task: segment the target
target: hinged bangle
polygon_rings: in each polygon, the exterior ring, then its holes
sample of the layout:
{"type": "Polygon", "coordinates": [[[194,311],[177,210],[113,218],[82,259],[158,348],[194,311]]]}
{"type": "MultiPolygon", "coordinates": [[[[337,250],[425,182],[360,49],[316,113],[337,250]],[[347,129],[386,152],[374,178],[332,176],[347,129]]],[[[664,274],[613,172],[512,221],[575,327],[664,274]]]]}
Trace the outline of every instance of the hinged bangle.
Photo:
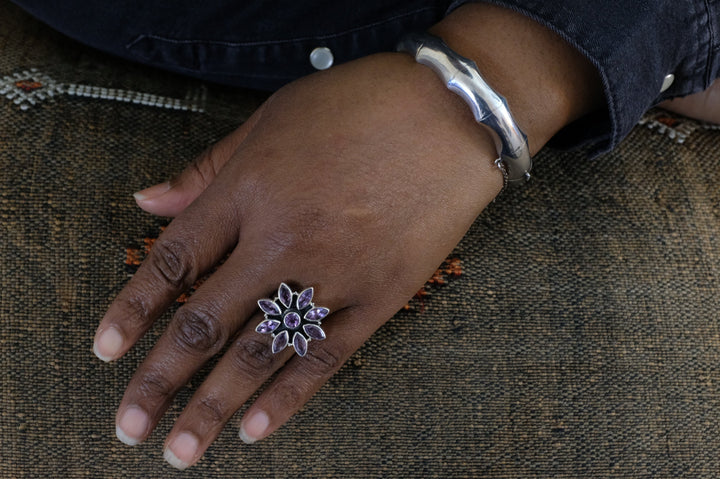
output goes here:
{"type": "Polygon", "coordinates": [[[486,127],[490,132],[494,140],[500,160],[504,166],[508,181],[529,180],[532,164],[526,136],[516,124],[503,97],[495,92],[482,78],[475,62],[459,55],[451,49],[439,38],[429,34],[416,34],[406,35],[397,46],[397,50],[409,53],[415,57],[416,61],[433,69],[446,83],[447,88],[461,96],[470,107],[477,122],[486,127]]]}

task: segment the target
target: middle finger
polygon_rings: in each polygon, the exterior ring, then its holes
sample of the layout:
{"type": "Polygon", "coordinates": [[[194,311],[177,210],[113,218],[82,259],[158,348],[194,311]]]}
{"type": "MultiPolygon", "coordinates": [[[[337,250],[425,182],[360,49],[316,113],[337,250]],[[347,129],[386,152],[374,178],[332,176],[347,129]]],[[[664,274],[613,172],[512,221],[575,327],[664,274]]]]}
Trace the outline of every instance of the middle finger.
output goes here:
{"type": "MultiPolygon", "coordinates": [[[[350,334],[358,344],[354,344],[348,339],[342,339],[342,335],[337,335],[318,344],[313,339],[308,346],[307,356],[294,358],[295,352],[292,346],[273,354],[270,337],[255,332],[255,327],[261,320],[261,315],[256,315],[245,327],[242,332],[234,341],[212,372],[198,389],[175,424],[166,441],[164,454],[167,461],[175,467],[183,469],[196,462],[235,413],[268,379],[280,369],[285,372],[294,361],[305,365],[319,363],[325,370],[319,379],[310,373],[301,380],[312,388],[319,387],[345,360],[369,334],[350,334]],[[325,354],[329,347],[334,353],[329,355],[325,354]],[[312,361],[321,356],[325,361],[312,361]]],[[[354,329],[347,319],[354,308],[344,308],[329,315],[327,325],[324,321],[321,328],[329,332],[346,333],[354,329]]],[[[281,415],[294,413],[297,409],[291,408],[287,411],[282,411],[281,415]]],[[[323,305],[336,306],[327,303],[323,300],[323,305]]]]}
{"type": "Polygon", "coordinates": [[[219,352],[257,307],[256,300],[268,291],[266,277],[274,274],[267,264],[260,264],[257,259],[246,253],[249,249],[236,249],[230,257],[175,314],[167,329],[131,379],[118,410],[116,418],[116,431],[119,439],[129,445],[140,443],[148,436],[179,390],[205,362],[219,352]]]}

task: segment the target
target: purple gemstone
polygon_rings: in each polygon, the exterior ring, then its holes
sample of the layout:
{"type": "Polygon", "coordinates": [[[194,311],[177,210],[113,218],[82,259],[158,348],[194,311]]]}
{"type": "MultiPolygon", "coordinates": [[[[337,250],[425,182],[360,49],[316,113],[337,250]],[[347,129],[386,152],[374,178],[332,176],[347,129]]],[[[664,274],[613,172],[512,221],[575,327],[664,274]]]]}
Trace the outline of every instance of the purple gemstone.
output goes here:
{"type": "Polygon", "coordinates": [[[274,338],[272,346],[272,352],[277,353],[281,351],[287,347],[289,339],[289,335],[287,330],[283,331],[274,338]]]}
{"type": "Polygon", "coordinates": [[[288,328],[293,329],[297,328],[300,325],[301,319],[298,313],[294,312],[290,312],[285,316],[284,321],[285,324],[288,328]]]}
{"type": "Polygon", "coordinates": [[[329,313],[329,309],[322,307],[315,307],[307,312],[305,315],[305,319],[312,321],[319,321],[326,317],[329,313]]]}
{"type": "Polygon", "coordinates": [[[296,332],[293,339],[293,344],[294,348],[298,355],[302,357],[306,355],[308,345],[307,341],[303,335],[298,332],[296,332]]]}
{"type": "Polygon", "coordinates": [[[270,333],[276,329],[280,324],[280,322],[275,320],[265,320],[258,325],[256,329],[257,332],[265,334],[270,333]]]}
{"type": "Polygon", "coordinates": [[[278,290],[278,295],[279,299],[283,305],[287,308],[291,308],[292,296],[292,291],[285,283],[281,283],[281,284],[278,290]]]}
{"type": "Polygon", "coordinates": [[[308,336],[310,338],[314,340],[325,340],[326,336],[323,330],[319,326],[312,324],[304,324],[303,329],[308,336]]]}
{"type": "Polygon", "coordinates": [[[264,313],[271,315],[280,315],[281,313],[280,309],[275,302],[268,299],[262,299],[257,302],[259,306],[264,313]]]}
{"type": "Polygon", "coordinates": [[[312,287],[311,288],[305,289],[299,296],[297,301],[297,305],[298,309],[302,310],[309,305],[312,299],[314,291],[312,287]]]}

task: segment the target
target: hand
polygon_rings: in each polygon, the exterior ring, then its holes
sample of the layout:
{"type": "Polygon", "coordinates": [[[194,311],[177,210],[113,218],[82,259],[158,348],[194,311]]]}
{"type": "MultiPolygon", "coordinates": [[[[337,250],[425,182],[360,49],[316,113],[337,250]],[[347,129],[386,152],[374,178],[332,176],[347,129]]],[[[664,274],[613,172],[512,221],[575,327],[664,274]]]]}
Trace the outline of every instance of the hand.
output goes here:
{"type": "Polygon", "coordinates": [[[178,215],[156,242],[149,257],[111,305],[97,332],[96,352],[109,361],[122,356],[182,292],[229,253],[229,257],[177,313],[128,386],[117,415],[118,434],[126,443],[139,443],[149,435],[181,386],[207,361],[229,343],[229,349],[196,392],[167,439],[168,459],[182,468],[198,460],[229,419],[272,374],[279,373],[242,418],[242,438],[249,442],[266,437],[300,408],[367,338],[409,300],[458,242],[479,213],[501,188],[502,176],[493,164],[493,143],[477,128],[465,106],[444,90],[432,72],[401,53],[367,58],[292,84],[274,95],[246,124],[211,149],[172,183],[146,191],[138,203],[153,214],[178,215]],[[272,355],[270,337],[253,331],[261,319],[256,300],[274,296],[280,282],[315,288],[315,305],[330,307],[331,315],[322,323],[328,339],[310,342],[306,358],[296,357],[291,348],[272,355]]]}
{"type": "Polygon", "coordinates": [[[720,80],[716,80],[708,89],[695,94],[666,101],[660,104],[661,107],[688,117],[697,119],[708,122],[720,124],[720,80]]]}
{"type": "MultiPolygon", "coordinates": [[[[165,458],[180,469],[197,461],[230,418],[269,377],[276,376],[242,417],[240,437],[248,443],[268,436],[300,408],[366,339],[409,300],[457,243],[474,220],[501,188],[503,178],[493,162],[496,155],[491,137],[476,125],[465,103],[444,87],[432,71],[403,54],[380,54],[342,65],[290,84],[268,100],[243,126],[208,151],[175,180],[143,191],[137,198],[141,207],[155,214],[178,215],[156,242],[147,260],[110,306],[95,335],[95,352],[103,360],[116,360],[128,351],[175,299],[226,256],[226,260],[175,315],[167,329],[130,381],[117,413],[117,435],[127,444],[141,443],[150,433],[180,389],[207,360],[227,346],[227,351],[195,393],[166,440],[165,458]],[[322,324],[328,338],[310,342],[306,357],[294,356],[292,348],[273,355],[269,337],[253,331],[262,318],[256,300],[273,296],[281,281],[298,288],[315,287],[315,303],[332,311],[322,324]]],[[[591,65],[549,31],[513,12],[478,3],[459,8],[438,27],[451,46],[462,47],[475,34],[477,18],[488,20],[481,43],[492,54],[518,62],[498,62],[492,80],[515,108],[516,118],[529,137],[531,149],[536,151],[555,131],[596,104],[602,92],[591,65]],[[522,77],[543,89],[530,88],[517,80],[522,77]],[[532,44],[542,55],[527,51],[532,44]]],[[[474,59],[472,48],[457,50],[474,59]]]]}

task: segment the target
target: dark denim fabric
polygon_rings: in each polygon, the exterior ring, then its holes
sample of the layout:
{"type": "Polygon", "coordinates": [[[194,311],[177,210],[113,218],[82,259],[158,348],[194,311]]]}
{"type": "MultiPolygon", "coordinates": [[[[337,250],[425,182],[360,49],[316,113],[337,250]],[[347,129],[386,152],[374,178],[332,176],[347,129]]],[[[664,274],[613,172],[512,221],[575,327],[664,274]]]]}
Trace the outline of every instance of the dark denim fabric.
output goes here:
{"type": "MultiPolygon", "coordinates": [[[[337,64],[379,51],[391,51],[400,37],[408,31],[424,30],[454,9],[471,0],[367,0],[360,2],[318,0],[311,2],[280,0],[272,2],[233,2],[222,0],[158,2],[133,0],[111,3],[88,0],[67,0],[50,5],[44,0],[14,0],[21,6],[53,27],[82,42],[122,57],[215,82],[245,87],[271,90],[314,70],[309,61],[309,53],[319,45],[332,49],[337,64]]],[[[599,71],[605,87],[608,109],[580,120],[556,136],[552,144],[562,147],[590,146],[591,155],[610,150],[630,131],[645,110],[662,100],[703,90],[718,76],[720,43],[719,0],[605,0],[595,2],[584,0],[487,0],[527,15],[556,31],[589,58],[599,71]],[[677,78],[667,91],[660,93],[663,77],[672,72],[677,78]]]]}
{"type": "Polygon", "coordinates": [[[41,20],[58,30],[82,42],[122,57],[215,82],[265,90],[274,90],[292,80],[315,71],[308,60],[310,52],[318,46],[328,47],[333,52],[336,64],[381,51],[393,51],[400,36],[409,31],[423,30],[443,18],[451,0],[367,1],[354,2],[331,0],[316,0],[305,2],[295,0],[249,1],[207,0],[203,1],[177,0],[168,2],[149,0],[129,0],[110,3],[97,0],[66,0],[62,2],[48,2],[44,0],[13,0],[41,20]]]}
{"type": "MultiPolygon", "coordinates": [[[[647,109],[663,100],[696,92],[707,88],[718,75],[720,64],[720,0],[512,0],[484,0],[521,12],[554,30],[582,52],[597,68],[603,80],[608,109],[601,114],[582,119],[564,130],[553,139],[552,146],[574,147],[586,143],[590,148],[590,154],[595,155],[612,149],[625,137],[647,109]],[[675,82],[664,92],[660,92],[664,77],[671,73],[675,75],[675,82]]],[[[452,3],[451,10],[469,1],[461,0],[452,3]]]]}

